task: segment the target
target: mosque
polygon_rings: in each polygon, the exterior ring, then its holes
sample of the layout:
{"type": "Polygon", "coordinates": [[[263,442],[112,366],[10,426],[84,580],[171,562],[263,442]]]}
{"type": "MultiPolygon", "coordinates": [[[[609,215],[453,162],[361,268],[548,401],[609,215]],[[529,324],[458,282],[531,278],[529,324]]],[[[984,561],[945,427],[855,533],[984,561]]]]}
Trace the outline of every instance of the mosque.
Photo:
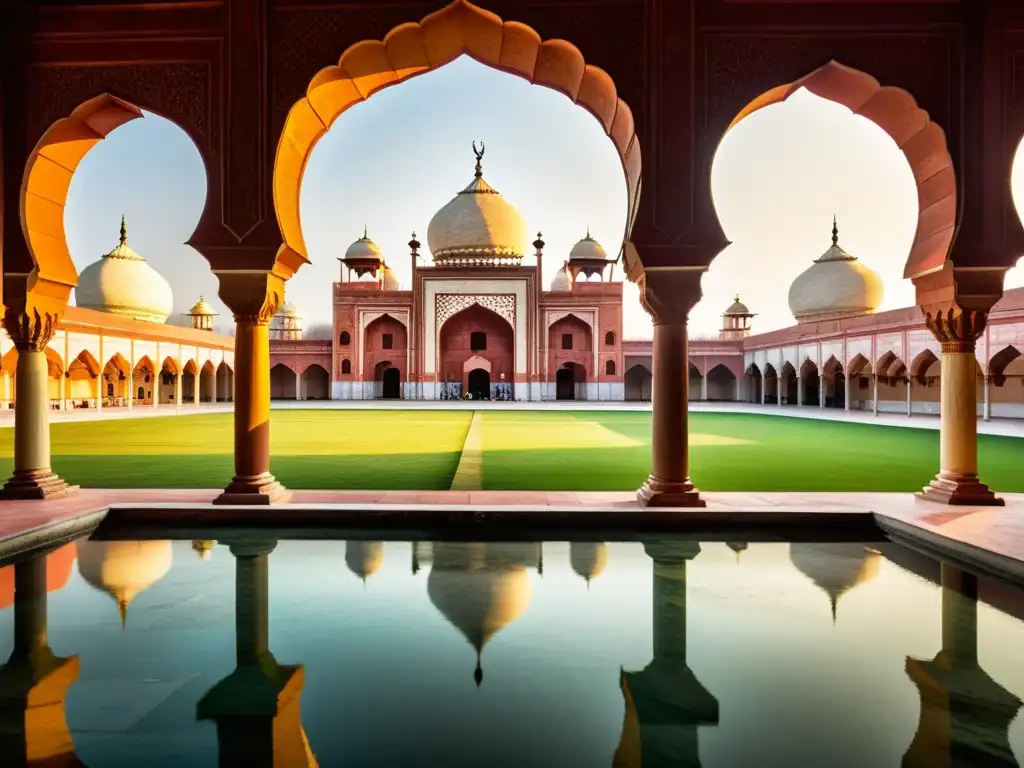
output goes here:
{"type": "MultiPolygon", "coordinates": [[[[390,263],[365,230],[340,259],[343,273],[333,287],[333,338],[304,340],[301,311],[286,302],[271,325],[271,392],[273,399],[410,399],[646,401],[652,396],[652,341],[623,339],[623,283],[613,277],[614,260],[587,232],[548,281],[542,270],[544,242],[541,234],[530,244],[530,230],[521,213],[482,177],[483,149],[473,147],[477,162],[472,180],[433,216],[427,228],[428,265],[415,232],[410,242],[411,287],[401,286],[390,263]],[[531,247],[537,264],[521,263],[531,247]]],[[[838,221],[833,220],[831,243],[792,284],[788,299],[795,326],[762,334],[752,334],[753,312],[738,297],[724,312],[717,336],[689,341],[689,399],[915,414],[939,413],[940,348],[917,307],[877,312],[885,294],[880,276],[840,246],[838,221]]],[[[989,326],[977,346],[978,412],[985,417],[1024,417],[1024,289],[1008,290],[989,315],[989,326]]]]}

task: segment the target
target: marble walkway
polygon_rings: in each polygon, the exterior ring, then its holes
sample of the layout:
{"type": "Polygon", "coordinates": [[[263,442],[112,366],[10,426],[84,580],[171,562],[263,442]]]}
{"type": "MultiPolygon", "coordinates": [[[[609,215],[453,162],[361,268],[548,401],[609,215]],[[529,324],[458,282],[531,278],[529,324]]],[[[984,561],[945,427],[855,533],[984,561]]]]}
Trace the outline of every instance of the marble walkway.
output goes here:
{"type": "Polygon", "coordinates": [[[118,524],[183,530],[287,526],[297,530],[344,525],[350,528],[436,530],[452,523],[478,525],[492,521],[542,537],[542,530],[581,526],[600,531],[603,525],[627,531],[630,521],[658,524],[660,531],[732,530],[738,533],[758,528],[814,531],[827,528],[831,522],[854,525],[875,524],[883,530],[922,549],[977,566],[982,571],[1024,584],[1024,494],[1005,494],[1006,507],[948,507],[918,500],[911,494],[875,493],[705,493],[706,510],[644,509],[637,504],[632,493],[462,491],[294,491],[287,503],[258,507],[211,506],[217,490],[86,490],[68,498],[46,501],[0,501],[0,556],[8,557],[43,545],[57,537],[69,538],[90,533],[108,515],[118,524]]]}

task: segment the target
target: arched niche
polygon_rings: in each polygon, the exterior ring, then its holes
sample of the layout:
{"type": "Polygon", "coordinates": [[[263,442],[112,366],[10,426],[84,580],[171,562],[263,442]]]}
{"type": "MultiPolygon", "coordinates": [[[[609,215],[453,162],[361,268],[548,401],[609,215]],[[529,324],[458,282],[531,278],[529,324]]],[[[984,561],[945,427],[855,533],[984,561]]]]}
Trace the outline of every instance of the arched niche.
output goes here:
{"type": "MultiPolygon", "coordinates": [[[[587,63],[578,49],[565,40],[542,41],[539,34],[527,25],[503,19],[465,0],[456,1],[416,22],[405,23],[391,30],[382,41],[366,40],[350,46],[337,63],[322,70],[311,80],[305,96],[293,105],[287,116],[276,150],[273,177],[273,199],[283,244],[277,255],[278,272],[289,277],[309,259],[301,228],[300,195],[303,174],[314,146],[343,112],[365,100],[378,91],[440,67],[465,54],[483,64],[519,76],[533,83],[557,90],[594,115],[615,146],[621,160],[627,188],[628,215],[623,240],[627,239],[635,218],[641,186],[641,155],[631,110],[619,97],[608,73],[587,63]]],[[[627,260],[632,260],[631,249],[626,248],[627,260]]],[[[638,267],[627,263],[627,269],[638,267]]]]}

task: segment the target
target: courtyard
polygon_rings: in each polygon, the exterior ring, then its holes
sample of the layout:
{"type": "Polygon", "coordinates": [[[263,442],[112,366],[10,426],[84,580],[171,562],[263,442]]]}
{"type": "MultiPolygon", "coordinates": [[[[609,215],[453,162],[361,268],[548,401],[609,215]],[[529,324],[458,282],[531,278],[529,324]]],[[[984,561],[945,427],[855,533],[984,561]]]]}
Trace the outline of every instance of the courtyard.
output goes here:
{"type": "MultiPolygon", "coordinates": [[[[423,490],[634,491],[645,479],[650,467],[651,412],[642,410],[309,409],[274,409],[271,434],[272,472],[288,488],[318,490],[423,490]]],[[[735,412],[692,412],[690,437],[692,476],[700,490],[754,492],[912,492],[928,484],[940,450],[938,430],[735,412]]],[[[120,418],[103,421],[63,421],[51,425],[54,470],[69,481],[87,488],[220,488],[233,473],[232,414],[228,411],[161,418],[120,418]]],[[[993,489],[1005,493],[1024,492],[1024,478],[1019,471],[1020,437],[979,434],[980,475],[993,489]]],[[[13,429],[0,427],[0,471],[9,475],[13,465],[13,429]]]]}

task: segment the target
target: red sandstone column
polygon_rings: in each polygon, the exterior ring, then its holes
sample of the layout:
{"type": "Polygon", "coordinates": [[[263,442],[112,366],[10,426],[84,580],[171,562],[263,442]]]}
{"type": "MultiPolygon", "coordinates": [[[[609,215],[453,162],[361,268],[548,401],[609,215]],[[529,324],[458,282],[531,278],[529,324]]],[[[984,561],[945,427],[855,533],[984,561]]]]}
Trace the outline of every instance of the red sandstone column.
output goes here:
{"type": "Polygon", "coordinates": [[[940,470],[935,479],[917,495],[923,499],[948,504],[1001,506],[1004,502],[978,479],[977,448],[977,390],[975,347],[977,338],[983,333],[987,319],[987,311],[972,310],[956,306],[925,313],[928,327],[942,344],[940,385],[941,413],[940,438],[940,470]]]}
{"type": "Polygon", "coordinates": [[[700,296],[700,274],[686,271],[658,271],[646,273],[640,282],[642,303],[652,317],[654,324],[653,356],[652,471],[646,482],[637,492],[638,500],[646,506],[704,507],[705,503],[690,480],[688,460],[688,399],[689,369],[687,335],[687,314],[700,296]]]}
{"type": "Polygon", "coordinates": [[[283,300],[283,281],[273,276],[261,275],[232,275],[222,274],[220,296],[233,311],[236,323],[235,354],[234,452],[235,476],[222,494],[213,501],[218,504],[267,504],[286,499],[286,491],[270,472],[270,375],[269,322],[283,300]]]}

